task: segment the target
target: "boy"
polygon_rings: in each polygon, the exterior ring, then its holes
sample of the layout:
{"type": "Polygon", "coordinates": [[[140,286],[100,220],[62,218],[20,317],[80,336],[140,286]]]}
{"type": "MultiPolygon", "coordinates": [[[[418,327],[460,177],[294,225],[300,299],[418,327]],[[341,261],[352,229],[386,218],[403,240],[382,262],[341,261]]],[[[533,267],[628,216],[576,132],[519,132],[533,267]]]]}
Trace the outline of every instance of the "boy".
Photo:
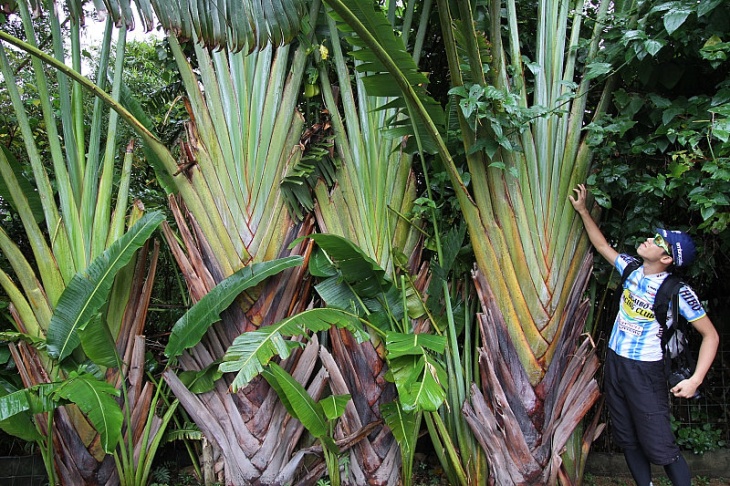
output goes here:
{"type": "MultiPolygon", "coordinates": [[[[652,312],[655,295],[661,283],[673,269],[687,266],[694,257],[695,249],[690,237],[683,232],[660,230],[656,236],[649,238],[636,249],[644,264],[629,275],[624,284],[620,308],[611,332],[604,368],[604,391],[612,423],[612,434],[617,445],[622,448],[629,470],[638,486],[649,486],[651,482],[651,463],[661,465],[674,486],[691,486],[690,470],[677,445],[671,428],[668,391],[677,397],[689,398],[693,396],[713,362],[719,341],[719,336],[692,289],[684,285],[680,290],[680,312],[700,334],[702,339],[695,370],[691,376],[668,389],[660,337],[661,329],[652,312]]],[[[568,198],[580,216],[594,248],[621,273],[632,260],[630,256],[618,253],[607,241],[586,208],[586,187],[581,183],[568,198]]],[[[676,311],[670,308],[666,326],[671,326],[671,313],[676,311]]]]}

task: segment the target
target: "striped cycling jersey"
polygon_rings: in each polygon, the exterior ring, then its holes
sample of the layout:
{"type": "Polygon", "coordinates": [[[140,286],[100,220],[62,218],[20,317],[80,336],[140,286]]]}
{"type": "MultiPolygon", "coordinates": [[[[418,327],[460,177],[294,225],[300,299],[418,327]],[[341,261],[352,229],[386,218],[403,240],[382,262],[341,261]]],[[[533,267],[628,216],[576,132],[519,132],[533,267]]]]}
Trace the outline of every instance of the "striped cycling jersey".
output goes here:
{"type": "MultiPolygon", "coordinates": [[[[642,266],[630,274],[624,283],[619,309],[609,340],[609,348],[616,352],[619,356],[640,361],[658,361],[662,359],[662,353],[660,337],[660,326],[654,317],[653,306],[657,290],[669,273],[665,272],[653,275],[644,275],[644,267],[642,266]]],[[[689,323],[706,316],[705,311],[694,291],[689,286],[683,285],[679,293],[680,314],[686,318],[689,323]]],[[[615,261],[615,266],[620,275],[629,263],[634,260],[630,255],[620,254],[615,261]]],[[[667,328],[673,323],[671,302],[667,317],[667,328]]]]}

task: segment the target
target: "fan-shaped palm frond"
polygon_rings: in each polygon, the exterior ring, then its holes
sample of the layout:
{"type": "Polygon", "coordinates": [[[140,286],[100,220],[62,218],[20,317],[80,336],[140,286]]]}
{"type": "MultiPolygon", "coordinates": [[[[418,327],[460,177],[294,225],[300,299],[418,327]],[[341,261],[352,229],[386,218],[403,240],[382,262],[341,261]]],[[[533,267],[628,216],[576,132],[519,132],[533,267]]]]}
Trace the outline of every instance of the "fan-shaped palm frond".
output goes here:
{"type": "MultiPolygon", "coordinates": [[[[455,100],[459,105],[459,120],[472,186],[468,192],[445,144],[411,82],[407,71],[400,68],[364,19],[352,14],[354,3],[361,9],[370,8],[369,2],[357,0],[326,0],[357,34],[364,44],[394,79],[410,107],[423,121],[424,133],[432,138],[451,180],[469,231],[480,272],[487,284],[496,307],[483,303],[483,308],[498,309],[505,323],[504,330],[513,344],[519,362],[531,387],[542,387],[553,373],[551,366],[568,366],[555,354],[584,322],[572,313],[581,295],[572,291],[586,271],[574,253],[584,254],[587,245],[566,198],[573,185],[584,178],[591,158],[580,129],[584,116],[590,75],[581,78],[576,55],[584,17],[571,17],[570,12],[582,11],[584,4],[578,1],[574,6],[550,0],[540,1],[534,59],[529,73],[525,67],[515,1],[507,2],[505,10],[498,1],[474,7],[467,2],[437,1],[455,100]],[[491,58],[483,60],[483,36],[489,41],[491,58]]],[[[599,18],[589,43],[587,63],[595,56],[601,23],[607,5],[606,1],[593,6],[599,18]]],[[[559,467],[559,462],[540,457],[540,467],[559,467]]],[[[541,410],[546,404],[537,401],[530,410],[541,410]]],[[[553,434],[556,430],[543,424],[545,433],[553,434]]],[[[493,407],[503,407],[505,403],[495,400],[493,407]]],[[[586,365],[584,373],[591,374],[593,369],[586,365]]],[[[508,441],[500,446],[509,451],[508,441]]],[[[543,436],[541,443],[553,443],[543,436]]]]}
{"type": "MultiPolygon", "coordinates": [[[[16,3],[26,31],[25,43],[3,33],[3,38],[32,54],[31,63],[45,134],[39,138],[26,113],[4,42],[0,48],[0,70],[12,100],[34,181],[34,191],[24,193],[5,151],[0,152],[0,172],[34,254],[25,256],[4,232],[0,230],[0,246],[18,282],[3,272],[0,280],[11,300],[11,310],[17,329],[39,343],[52,335],[50,347],[15,344],[13,355],[26,388],[52,382],[66,384],[65,400],[78,403],[65,405],[34,425],[47,447],[43,447],[49,478],[69,485],[116,481],[115,461],[108,451],[130,459],[120,468],[136,466],[135,447],[139,458],[149,449],[141,444],[145,421],[157,419],[149,413],[153,390],[142,374],[146,345],[141,337],[158,253],[143,245],[161,219],[160,214],[144,216],[141,203],[129,208],[128,190],[133,154],[117,154],[117,114],[96,103],[92,114],[85,114],[81,86],[70,79],[81,79],[80,4],[70,4],[71,19],[68,34],[62,34],[58,15],[48,15],[54,48],[51,55],[39,50],[27,1],[16,3]],[[91,384],[73,378],[75,364],[89,360],[98,366],[99,389],[110,386],[128,398],[121,412],[125,422],[103,425],[107,418],[92,400],[91,384]],[[44,70],[43,61],[74,75],[70,78],[61,74],[55,79],[44,70]],[[32,204],[32,192],[36,191],[42,204],[42,218],[32,204]],[[145,230],[129,232],[127,226],[142,218],[145,230]],[[66,65],[65,40],[69,40],[70,65],[66,65]]],[[[108,22],[102,46],[98,92],[110,89],[109,100],[119,99],[125,38],[122,30],[117,41],[117,62],[110,86],[106,81],[113,26],[108,22]]],[[[36,14],[43,11],[34,3],[36,14]]]]}
{"type": "MultiPolygon", "coordinates": [[[[301,28],[301,20],[306,11],[307,2],[303,0],[238,1],[234,0],[176,0],[172,1],[134,0],[137,10],[145,31],[151,30],[154,26],[155,16],[165,30],[173,33],[180,39],[198,39],[209,48],[229,50],[233,52],[259,50],[269,45],[281,45],[290,41],[298,34],[301,28]]],[[[104,0],[105,7],[117,25],[124,24],[129,30],[134,28],[135,17],[132,13],[131,3],[104,0]]]]}
{"type": "MultiPolygon", "coordinates": [[[[307,45],[268,46],[250,54],[226,47],[214,51],[204,46],[194,33],[196,69],[191,68],[174,32],[169,40],[184,82],[191,119],[178,168],[170,167],[180,199],[171,196],[170,204],[176,219],[180,244],[169,228],[164,232],[187,281],[193,302],[198,302],[239,270],[298,254],[307,257],[311,242],[288,248],[295,239],[313,232],[312,218],[296,219],[291,216],[279,185],[291,162],[300,154],[299,143],[304,121],[296,106],[308,56],[307,45]]],[[[263,484],[280,480],[286,483],[296,477],[305,455],[295,452],[303,430],[300,424],[287,420],[286,411],[273,390],[260,377],[232,395],[233,376],[226,375],[198,396],[183,385],[175,374],[168,372],[165,378],[193,420],[214,445],[217,460],[223,464],[227,483],[246,484],[255,478],[263,484]]],[[[220,316],[220,321],[209,328],[199,343],[183,352],[177,361],[181,370],[204,373],[218,362],[239,335],[268,326],[305,309],[309,303],[309,282],[302,278],[305,266],[287,270],[238,296],[220,316]]],[[[325,377],[313,374],[314,351],[309,346],[290,355],[284,367],[300,382],[321,394],[326,382],[325,377]]]]}
{"type": "MultiPolygon", "coordinates": [[[[335,176],[337,183],[331,190],[323,181],[315,188],[317,221],[321,231],[350,240],[362,253],[353,262],[362,262],[362,255],[372,260],[382,274],[376,276],[364,265],[354,272],[342,262],[341,275],[352,278],[354,291],[366,298],[375,300],[366,282],[377,282],[384,274],[392,282],[398,282],[400,272],[417,273],[421,268],[420,251],[421,235],[416,224],[408,219],[416,197],[416,179],[412,169],[412,150],[406,150],[411,121],[398,96],[390,80],[369,78],[366,74],[375,60],[361,46],[358,39],[339,32],[334,18],[326,21],[331,45],[331,62],[337,79],[331,79],[325,62],[318,63],[323,98],[334,130],[335,153],[339,160],[335,176]],[[341,43],[352,41],[356,70],[352,72],[341,43]],[[399,131],[388,130],[394,120],[407,128],[399,131]],[[373,97],[368,90],[386,86],[390,88],[373,97]],[[333,86],[338,87],[338,97],[333,92],[333,86]],[[372,86],[365,85],[372,80],[372,86]]],[[[380,338],[374,336],[370,342],[358,343],[344,330],[334,330],[330,332],[334,359],[339,364],[345,386],[336,392],[353,395],[353,406],[347,409],[340,421],[341,436],[353,433],[364,424],[382,421],[381,407],[396,399],[396,389],[384,379],[387,367],[380,338]]],[[[351,480],[357,483],[368,481],[372,484],[393,484],[399,480],[392,461],[399,453],[396,441],[387,428],[377,427],[368,437],[355,445],[349,455],[351,480]]],[[[377,23],[377,32],[386,32],[397,46],[388,52],[404,55],[401,65],[412,67],[411,74],[421,85],[426,81],[400,39],[395,40],[391,23],[379,21],[371,4],[360,12],[360,17],[377,23]]],[[[318,289],[329,305],[339,305],[337,301],[348,297],[325,292],[324,281],[318,289]]],[[[401,297],[393,285],[396,302],[401,297]]],[[[387,309],[386,295],[380,309],[387,309]]],[[[431,113],[439,113],[438,106],[431,113]]]]}

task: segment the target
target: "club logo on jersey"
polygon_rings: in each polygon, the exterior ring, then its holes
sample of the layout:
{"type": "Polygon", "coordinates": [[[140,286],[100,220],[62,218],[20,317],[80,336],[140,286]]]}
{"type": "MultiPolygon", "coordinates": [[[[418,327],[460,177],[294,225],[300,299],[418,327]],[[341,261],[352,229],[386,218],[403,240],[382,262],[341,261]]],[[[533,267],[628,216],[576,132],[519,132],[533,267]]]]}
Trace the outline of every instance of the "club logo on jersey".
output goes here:
{"type": "Polygon", "coordinates": [[[655,317],[651,303],[648,302],[633,295],[625,288],[622,297],[622,309],[628,318],[635,321],[653,321],[655,317]]]}

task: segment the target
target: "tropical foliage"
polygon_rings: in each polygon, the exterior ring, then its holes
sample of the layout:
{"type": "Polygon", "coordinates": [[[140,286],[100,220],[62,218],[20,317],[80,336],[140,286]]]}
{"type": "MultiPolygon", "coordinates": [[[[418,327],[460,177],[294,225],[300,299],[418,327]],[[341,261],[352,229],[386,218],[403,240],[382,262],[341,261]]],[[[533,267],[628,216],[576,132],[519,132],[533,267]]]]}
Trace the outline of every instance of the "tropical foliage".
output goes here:
{"type": "MultiPolygon", "coordinates": [[[[364,0],[274,1],[267,10],[256,4],[138,0],[138,18],[147,30],[158,17],[179,79],[187,118],[182,131],[162,135],[122,84],[126,29],[134,26],[130,10],[112,1],[95,84],[80,75],[80,5],[70,1],[70,67],[58,42],[51,57],[36,47],[27,6],[20,4],[27,32],[3,32],[3,75],[27,149],[20,159],[8,149],[0,154],[4,199],[13,203],[35,257],[29,262],[3,232],[0,245],[21,285],[0,273],[18,332],[5,334],[16,363],[26,363],[23,390],[6,383],[0,399],[0,425],[11,433],[40,416],[28,438],[42,444],[50,475],[68,479],[65,423],[87,423],[81,442],[99,446],[94,474],[111,478],[110,453],[122,483],[143,484],[163,426],[173,417],[175,401],[161,420],[154,415],[165,385],[142,388],[143,328],[155,262],[144,243],[159,224],[188,288],[191,308],[173,325],[165,351],[165,382],[211,445],[219,480],[228,484],[313,482],[326,473],[332,483],[409,484],[419,432],[426,429],[451,484],[576,483],[582,474],[583,461],[602,424],[582,421],[598,399],[596,349],[582,334],[591,306],[584,298],[591,267],[586,238],[566,198],[576,183],[588,178],[601,205],[617,204],[638,164],[615,164],[616,153],[656,157],[638,178],[646,209],[632,234],[659,218],[651,199],[686,201],[700,231],[726,230],[727,140],[726,85],[711,95],[670,100],[667,88],[637,93],[635,87],[649,79],[645,61],[694,52],[714,69],[723,66],[727,49],[714,0],[694,4],[522,2],[372,2],[364,0]],[[115,172],[118,116],[141,138],[144,154],[166,196],[173,222],[135,210],[126,225],[132,148],[115,172]],[[422,67],[424,44],[441,53],[450,86],[437,101],[422,67]],[[15,47],[33,54],[35,85],[13,89],[15,47]],[[83,122],[82,87],[98,97],[87,129],[83,122]],[[699,47],[688,33],[692,24],[713,34],[699,47]],[[111,57],[111,22],[122,27],[111,57]],[[96,412],[109,409],[113,427],[104,426],[96,412]],[[137,343],[133,359],[123,353],[126,341],[137,343]],[[26,165],[33,169],[31,187],[22,176],[26,165]],[[23,95],[35,88],[40,95],[36,104],[23,95]],[[26,119],[43,115],[42,131],[26,119]],[[92,389],[106,405],[93,408],[92,389]],[[150,265],[148,284],[142,287],[146,263],[150,265]],[[49,97],[48,78],[59,84],[49,97]],[[131,403],[148,408],[131,413],[131,403]]],[[[51,17],[51,29],[57,37],[62,26],[51,17]]]]}
{"type": "MultiPolygon", "coordinates": [[[[174,407],[164,418],[156,417],[156,386],[144,377],[145,344],[143,332],[159,248],[146,243],[165,216],[158,212],[146,214],[139,200],[130,206],[128,195],[132,156],[117,142],[117,116],[96,99],[92,114],[84,113],[84,98],[79,85],[62,75],[51,77],[40,57],[62,63],[67,59],[62,39],[68,37],[71,63],[77,71],[81,69],[80,18],[72,15],[63,32],[59,17],[49,17],[49,28],[53,44],[52,55],[40,54],[29,7],[23,2],[17,5],[26,41],[13,40],[40,55],[23,60],[3,44],[0,56],[3,82],[11,100],[24,153],[13,153],[14,144],[0,149],[0,170],[4,182],[3,199],[12,205],[12,211],[20,220],[30,251],[24,252],[1,230],[0,247],[12,271],[0,273],[0,283],[8,298],[16,332],[4,333],[24,387],[4,381],[0,421],[3,429],[39,443],[50,481],[66,483],[120,481],[125,484],[144,481],[162,433],[174,407]],[[32,81],[15,77],[20,61],[31,66],[35,75],[32,81]],[[32,170],[30,178],[23,171],[23,164],[32,170]]],[[[110,66],[112,24],[108,22],[97,73],[101,89],[109,89],[117,100],[122,85],[121,54],[112,70],[110,66]],[[108,85],[106,70],[114,73],[108,85]]],[[[123,53],[124,34],[116,42],[123,53]]]]}

